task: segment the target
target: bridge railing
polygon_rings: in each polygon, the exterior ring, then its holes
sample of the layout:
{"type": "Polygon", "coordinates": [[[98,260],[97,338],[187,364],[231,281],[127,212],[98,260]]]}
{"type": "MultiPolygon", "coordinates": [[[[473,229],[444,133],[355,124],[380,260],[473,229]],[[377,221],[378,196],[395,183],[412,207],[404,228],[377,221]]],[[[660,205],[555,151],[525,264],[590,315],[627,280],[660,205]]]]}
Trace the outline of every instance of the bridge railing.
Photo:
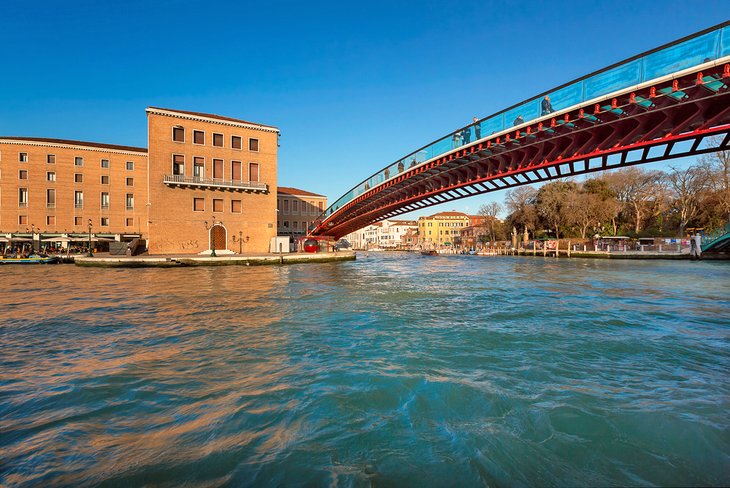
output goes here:
{"type": "Polygon", "coordinates": [[[532,123],[543,117],[549,118],[551,114],[623,89],[725,57],[730,55],[730,21],[724,23],[615,64],[595,72],[519,103],[451,133],[403,157],[361,182],[330,205],[317,221],[323,221],[353,199],[410,168],[486,137],[497,135],[501,132],[532,123]]]}
{"type": "Polygon", "coordinates": [[[730,234],[730,222],[721,227],[716,228],[702,234],[701,243],[703,248],[710,246],[714,242],[730,234]]]}

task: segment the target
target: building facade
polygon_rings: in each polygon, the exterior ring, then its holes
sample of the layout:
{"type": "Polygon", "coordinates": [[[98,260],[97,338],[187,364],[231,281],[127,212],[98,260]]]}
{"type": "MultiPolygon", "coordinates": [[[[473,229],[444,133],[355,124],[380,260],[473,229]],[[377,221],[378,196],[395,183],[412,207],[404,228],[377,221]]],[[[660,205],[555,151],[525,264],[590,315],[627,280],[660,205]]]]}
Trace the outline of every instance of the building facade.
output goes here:
{"type": "Polygon", "coordinates": [[[322,214],[327,207],[327,198],[326,196],[291,187],[278,187],[277,194],[277,234],[283,236],[290,236],[295,239],[306,235],[309,227],[315,219],[322,214]]]}
{"type": "Polygon", "coordinates": [[[468,215],[462,212],[450,211],[448,212],[442,212],[426,217],[420,217],[418,221],[419,238],[421,246],[426,247],[433,247],[452,246],[459,243],[461,239],[461,230],[470,225],[470,219],[468,215]]]}
{"type": "Polygon", "coordinates": [[[147,233],[147,196],[148,156],[146,148],[97,144],[70,140],[12,137],[0,137],[0,234],[86,234],[90,227],[95,234],[139,237],[147,233]]]}
{"type": "Polygon", "coordinates": [[[418,226],[416,221],[402,220],[383,220],[383,221],[372,224],[345,236],[355,249],[370,249],[374,248],[387,249],[403,249],[412,244],[413,240],[412,235],[417,232],[418,226]],[[404,238],[411,235],[410,239],[404,238]]]}
{"type": "Polygon", "coordinates": [[[148,125],[148,148],[143,148],[42,138],[0,137],[0,233],[8,236],[22,234],[77,237],[90,231],[96,236],[105,236],[115,240],[128,240],[138,237],[146,240],[150,254],[191,254],[247,252],[267,252],[271,237],[276,235],[276,209],[278,128],[215,115],[151,107],[147,109],[148,125]]]}

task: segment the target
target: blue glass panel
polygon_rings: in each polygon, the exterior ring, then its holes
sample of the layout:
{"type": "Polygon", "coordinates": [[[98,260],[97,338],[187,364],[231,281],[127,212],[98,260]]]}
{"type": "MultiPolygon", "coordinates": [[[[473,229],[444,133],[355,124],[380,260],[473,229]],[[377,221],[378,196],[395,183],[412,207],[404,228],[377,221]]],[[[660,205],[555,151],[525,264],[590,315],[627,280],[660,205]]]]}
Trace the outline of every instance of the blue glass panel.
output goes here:
{"type": "Polygon", "coordinates": [[[436,157],[452,150],[454,146],[453,136],[449,136],[438,141],[432,145],[433,153],[431,157],[436,157]]]}
{"type": "Polygon", "coordinates": [[[641,64],[640,59],[632,62],[622,65],[584,80],[584,100],[588,100],[603,95],[634,85],[639,84],[641,80],[641,64]]]}
{"type": "Polygon", "coordinates": [[[559,111],[577,104],[583,101],[583,82],[577,82],[554,92],[549,94],[551,104],[554,111],[559,111]]]}
{"type": "Polygon", "coordinates": [[[503,123],[504,119],[503,114],[501,114],[494,117],[481,121],[481,137],[485,137],[501,131],[505,128],[503,123]]]}
{"type": "Polygon", "coordinates": [[[716,58],[720,40],[720,29],[695,38],[691,39],[684,42],[649,55],[644,58],[643,74],[642,81],[646,81],[682,70],[716,58]]]}
{"type": "Polygon", "coordinates": [[[508,126],[512,126],[519,125],[524,122],[528,122],[535,119],[540,115],[539,106],[540,104],[538,100],[532,100],[504,113],[504,119],[508,126]],[[522,122],[518,120],[521,116],[522,122]]]}
{"type": "Polygon", "coordinates": [[[719,57],[730,56],[730,26],[722,28],[721,39],[721,45],[719,51],[719,57]]]}

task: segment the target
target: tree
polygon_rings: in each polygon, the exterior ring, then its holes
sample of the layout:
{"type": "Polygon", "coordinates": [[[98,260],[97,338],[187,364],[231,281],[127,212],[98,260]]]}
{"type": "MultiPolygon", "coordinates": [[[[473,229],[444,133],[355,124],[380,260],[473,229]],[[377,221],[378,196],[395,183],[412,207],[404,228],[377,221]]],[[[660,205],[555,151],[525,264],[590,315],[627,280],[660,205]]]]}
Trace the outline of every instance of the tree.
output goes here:
{"type": "Polygon", "coordinates": [[[577,226],[580,232],[581,238],[585,239],[590,228],[596,229],[601,227],[601,223],[606,219],[610,217],[613,210],[610,200],[606,201],[602,200],[598,193],[574,192],[568,196],[571,207],[569,217],[571,223],[577,226]]]}
{"type": "MultiPolygon", "coordinates": [[[[715,208],[713,213],[722,215],[719,220],[726,222],[730,220],[730,151],[726,150],[708,154],[703,156],[699,159],[701,167],[703,167],[707,173],[707,178],[708,188],[712,195],[708,195],[713,203],[715,208]]],[[[717,146],[722,142],[720,137],[710,139],[710,144],[717,146]]]]}
{"type": "Polygon", "coordinates": [[[703,167],[693,166],[683,170],[672,167],[666,178],[667,183],[672,197],[672,207],[677,213],[679,221],[679,235],[684,235],[687,224],[699,214],[702,200],[708,188],[708,173],[703,167]]]}
{"type": "Polygon", "coordinates": [[[609,186],[623,205],[623,211],[629,218],[634,228],[634,232],[638,234],[644,229],[650,217],[658,215],[664,208],[666,201],[666,195],[664,181],[664,173],[660,171],[646,171],[633,167],[616,171],[606,177],[609,186]]]}
{"type": "Polygon", "coordinates": [[[478,215],[484,217],[484,226],[488,233],[490,234],[492,243],[496,240],[496,234],[499,222],[497,216],[502,210],[501,204],[497,202],[492,202],[481,205],[478,211],[478,215]]]}
{"type": "Polygon", "coordinates": [[[520,226],[524,229],[533,231],[535,230],[538,219],[535,203],[538,191],[534,188],[529,186],[521,186],[510,190],[506,194],[505,204],[509,213],[509,221],[516,226],[520,226]]]}
{"type": "Polygon", "coordinates": [[[556,181],[544,185],[539,189],[536,200],[536,206],[538,215],[542,218],[549,227],[555,231],[556,239],[560,239],[560,228],[570,223],[570,207],[572,203],[573,196],[570,194],[576,191],[576,184],[570,181],[556,181]]]}

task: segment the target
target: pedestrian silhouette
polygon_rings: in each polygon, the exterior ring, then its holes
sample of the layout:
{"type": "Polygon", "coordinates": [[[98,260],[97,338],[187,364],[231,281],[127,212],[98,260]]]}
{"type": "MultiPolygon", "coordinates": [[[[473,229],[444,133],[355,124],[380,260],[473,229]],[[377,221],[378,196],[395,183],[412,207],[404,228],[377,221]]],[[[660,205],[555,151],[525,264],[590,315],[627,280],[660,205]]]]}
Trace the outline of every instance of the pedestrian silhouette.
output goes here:
{"type": "Polygon", "coordinates": [[[474,117],[473,120],[475,132],[475,137],[478,141],[481,137],[481,128],[477,117],[474,117]]]}
{"type": "Polygon", "coordinates": [[[541,103],[541,108],[542,110],[541,115],[546,115],[554,112],[554,110],[551,104],[549,96],[545,96],[541,103]]]}
{"type": "Polygon", "coordinates": [[[522,115],[518,115],[518,116],[514,121],[514,126],[517,126],[524,123],[524,119],[523,119],[522,115]]]}

